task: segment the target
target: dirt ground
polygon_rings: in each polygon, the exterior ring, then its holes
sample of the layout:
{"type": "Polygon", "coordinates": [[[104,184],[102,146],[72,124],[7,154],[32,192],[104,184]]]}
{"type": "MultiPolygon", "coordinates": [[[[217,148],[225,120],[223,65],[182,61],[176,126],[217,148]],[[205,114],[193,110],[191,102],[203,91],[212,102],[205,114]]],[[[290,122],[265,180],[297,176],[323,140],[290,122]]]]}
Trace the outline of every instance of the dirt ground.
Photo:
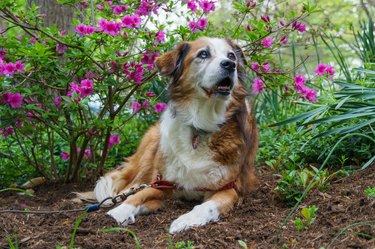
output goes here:
{"type": "MultiPolygon", "coordinates": [[[[292,221],[288,222],[280,235],[279,244],[274,243],[283,220],[292,208],[276,198],[272,192],[277,180],[271,171],[266,168],[258,169],[262,185],[258,191],[246,197],[241,205],[237,207],[229,216],[222,218],[219,222],[174,235],[168,235],[167,229],[171,222],[180,215],[192,209],[195,203],[173,200],[167,202],[164,208],[157,213],[138,217],[136,223],[127,227],[136,234],[142,248],[169,248],[169,245],[181,241],[192,241],[195,248],[241,248],[237,240],[242,240],[251,248],[375,248],[375,199],[364,196],[364,188],[375,185],[375,165],[364,171],[355,172],[351,176],[332,182],[325,194],[316,190],[311,192],[301,206],[317,205],[318,209],[315,222],[305,231],[300,232],[296,230],[292,221]]],[[[0,213],[0,248],[9,248],[9,243],[6,238],[7,232],[14,242],[17,238],[19,248],[55,248],[59,245],[68,249],[75,222],[81,213],[65,213],[42,215],[28,214],[0,213]]],[[[0,193],[0,209],[58,210],[63,209],[81,208],[85,205],[71,203],[72,192],[88,190],[94,186],[83,186],[71,185],[65,186],[49,184],[35,188],[34,196],[30,197],[11,191],[0,193]]],[[[115,221],[105,215],[106,208],[95,212],[87,214],[83,219],[77,230],[73,248],[136,248],[136,244],[133,238],[123,231],[102,232],[98,230],[118,227],[115,221]]],[[[295,219],[296,215],[300,216],[300,209],[292,216],[291,220],[295,219]]]]}

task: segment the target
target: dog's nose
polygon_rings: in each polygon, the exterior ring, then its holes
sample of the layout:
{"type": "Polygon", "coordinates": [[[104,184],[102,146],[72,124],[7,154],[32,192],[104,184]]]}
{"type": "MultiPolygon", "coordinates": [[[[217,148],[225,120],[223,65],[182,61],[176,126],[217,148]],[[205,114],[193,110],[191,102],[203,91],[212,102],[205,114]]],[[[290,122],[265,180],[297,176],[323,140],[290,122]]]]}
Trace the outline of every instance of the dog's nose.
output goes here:
{"type": "Polygon", "coordinates": [[[236,67],[236,63],[230,60],[223,60],[222,62],[221,60],[220,66],[224,69],[229,70],[227,71],[232,72],[234,71],[236,67]]]}

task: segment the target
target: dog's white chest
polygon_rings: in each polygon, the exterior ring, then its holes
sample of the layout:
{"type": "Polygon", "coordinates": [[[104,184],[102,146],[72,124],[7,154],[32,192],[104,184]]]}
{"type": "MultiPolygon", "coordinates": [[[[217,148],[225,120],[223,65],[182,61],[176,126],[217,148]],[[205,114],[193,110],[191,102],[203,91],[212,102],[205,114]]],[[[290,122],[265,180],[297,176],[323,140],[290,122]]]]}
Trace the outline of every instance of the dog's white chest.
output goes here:
{"type": "Polygon", "coordinates": [[[163,176],[166,180],[174,181],[186,190],[192,190],[209,185],[215,184],[225,177],[227,173],[228,168],[212,160],[213,152],[208,148],[209,139],[209,135],[199,135],[196,148],[194,149],[193,132],[191,128],[183,124],[177,119],[170,118],[166,112],[163,116],[160,127],[161,129],[161,149],[163,153],[166,165],[165,166],[165,172],[163,176]]]}

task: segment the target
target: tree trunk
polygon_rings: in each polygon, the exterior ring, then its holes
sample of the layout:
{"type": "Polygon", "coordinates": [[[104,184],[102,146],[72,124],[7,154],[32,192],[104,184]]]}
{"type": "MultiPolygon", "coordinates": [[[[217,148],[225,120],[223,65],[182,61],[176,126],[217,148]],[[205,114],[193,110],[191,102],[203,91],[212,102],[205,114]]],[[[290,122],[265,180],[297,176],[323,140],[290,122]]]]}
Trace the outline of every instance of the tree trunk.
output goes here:
{"type": "Polygon", "coordinates": [[[61,30],[65,30],[70,33],[74,31],[74,27],[72,23],[73,18],[75,15],[75,8],[71,6],[67,6],[59,5],[56,0],[28,0],[28,7],[31,3],[35,3],[39,8],[40,13],[46,15],[44,19],[44,26],[49,27],[54,24],[61,30]]]}

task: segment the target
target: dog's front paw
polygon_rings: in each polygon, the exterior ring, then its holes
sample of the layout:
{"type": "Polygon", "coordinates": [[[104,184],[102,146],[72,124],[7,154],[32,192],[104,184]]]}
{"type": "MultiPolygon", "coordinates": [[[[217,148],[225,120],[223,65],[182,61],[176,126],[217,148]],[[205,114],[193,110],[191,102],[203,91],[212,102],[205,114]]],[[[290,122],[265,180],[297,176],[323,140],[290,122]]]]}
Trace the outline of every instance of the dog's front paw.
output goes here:
{"type": "Polygon", "coordinates": [[[187,230],[193,227],[197,226],[201,226],[206,224],[212,221],[217,221],[219,218],[219,213],[218,211],[215,203],[211,201],[202,204],[194,207],[192,211],[181,216],[172,222],[169,231],[172,234],[187,230]]]}
{"type": "Polygon", "coordinates": [[[139,210],[140,209],[132,205],[126,204],[122,204],[115,208],[114,208],[107,212],[107,215],[111,216],[113,218],[117,221],[119,225],[125,226],[135,223],[135,218],[138,213],[139,210]]]}

